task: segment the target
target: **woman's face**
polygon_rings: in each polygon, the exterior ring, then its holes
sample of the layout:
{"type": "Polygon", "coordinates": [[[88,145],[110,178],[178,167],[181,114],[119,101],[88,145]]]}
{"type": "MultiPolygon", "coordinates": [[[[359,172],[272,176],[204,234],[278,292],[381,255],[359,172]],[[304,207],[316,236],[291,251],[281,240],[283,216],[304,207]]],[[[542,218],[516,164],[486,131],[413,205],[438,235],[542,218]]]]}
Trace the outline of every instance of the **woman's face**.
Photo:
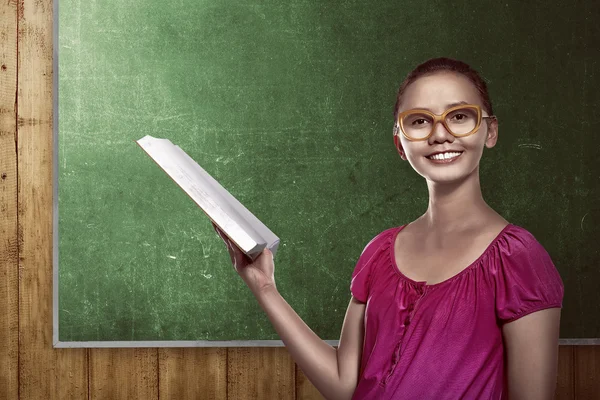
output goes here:
{"type": "MultiPolygon", "coordinates": [[[[457,138],[451,135],[441,123],[436,124],[433,133],[427,140],[419,141],[409,141],[400,133],[400,141],[404,155],[403,159],[408,160],[415,171],[431,182],[448,183],[462,180],[477,172],[484,146],[490,148],[495,145],[497,138],[497,121],[494,120],[488,124],[484,118],[476,132],[469,136],[457,138]],[[459,156],[452,161],[443,163],[430,158],[431,154],[445,151],[460,152],[459,156]]],[[[450,105],[462,102],[479,105],[482,109],[482,116],[490,115],[483,109],[483,104],[477,89],[469,79],[460,74],[449,72],[441,72],[419,78],[407,87],[402,97],[399,112],[417,108],[429,110],[435,114],[440,115],[448,109],[450,105]]]]}

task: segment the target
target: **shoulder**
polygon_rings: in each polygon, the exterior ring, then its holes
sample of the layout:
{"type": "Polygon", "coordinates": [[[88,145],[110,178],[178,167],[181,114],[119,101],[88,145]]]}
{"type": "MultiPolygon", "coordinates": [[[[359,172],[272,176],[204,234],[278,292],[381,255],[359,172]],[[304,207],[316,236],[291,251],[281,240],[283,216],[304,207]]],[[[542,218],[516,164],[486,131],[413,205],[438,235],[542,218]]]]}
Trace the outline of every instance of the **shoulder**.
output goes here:
{"type": "Polygon", "coordinates": [[[537,285],[541,288],[549,286],[562,286],[562,279],[549,253],[533,234],[524,228],[516,225],[510,224],[496,240],[492,246],[493,250],[489,252],[487,258],[490,262],[487,271],[493,274],[498,288],[506,286],[519,286],[523,288],[531,284],[537,285]]]}
{"type": "Polygon", "coordinates": [[[530,231],[520,226],[513,224],[508,224],[503,232],[501,244],[504,244],[501,249],[506,256],[522,256],[527,254],[520,254],[522,253],[536,254],[543,253],[547,253],[543,246],[530,231]]]}
{"type": "Polygon", "coordinates": [[[496,311],[499,319],[504,322],[509,322],[535,311],[552,307],[562,307],[562,300],[564,296],[564,286],[562,279],[549,254],[532,233],[521,227],[515,225],[507,226],[502,236],[497,242],[499,252],[489,270],[494,277],[496,311]]]}
{"type": "Polygon", "coordinates": [[[549,253],[533,234],[524,228],[510,224],[505,230],[497,242],[497,249],[495,267],[490,270],[496,274],[498,281],[506,284],[519,286],[523,287],[527,286],[526,282],[533,284],[538,284],[542,287],[546,287],[550,285],[562,286],[562,280],[558,271],[553,262],[549,253]]]}
{"type": "Polygon", "coordinates": [[[366,244],[357,262],[352,274],[351,287],[350,287],[352,295],[361,302],[366,302],[368,298],[370,290],[370,285],[374,271],[373,265],[383,258],[389,249],[389,245],[394,235],[401,227],[392,227],[384,230],[376,235],[366,244]]]}
{"type": "Polygon", "coordinates": [[[366,253],[370,251],[371,252],[379,248],[385,244],[389,244],[392,239],[393,239],[398,231],[404,227],[404,225],[400,225],[402,226],[397,226],[386,229],[374,236],[366,245],[363,249],[361,255],[362,257],[366,253]]]}
{"type": "Polygon", "coordinates": [[[384,250],[389,248],[391,241],[395,237],[395,233],[403,226],[398,227],[394,227],[386,229],[373,237],[366,245],[363,249],[358,259],[355,269],[355,273],[365,268],[366,266],[370,265],[372,260],[375,259],[378,254],[381,255],[384,250]]]}

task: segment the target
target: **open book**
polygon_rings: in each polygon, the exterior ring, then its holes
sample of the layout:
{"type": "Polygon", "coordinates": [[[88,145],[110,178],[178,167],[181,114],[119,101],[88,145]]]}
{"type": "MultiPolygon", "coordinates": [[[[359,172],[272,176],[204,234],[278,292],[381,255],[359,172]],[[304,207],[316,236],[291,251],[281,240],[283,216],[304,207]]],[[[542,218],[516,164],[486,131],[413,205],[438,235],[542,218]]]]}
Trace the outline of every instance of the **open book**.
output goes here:
{"type": "Polygon", "coordinates": [[[167,139],[154,138],[148,135],[135,142],[167,173],[170,178],[176,182],[207,215],[217,227],[247,255],[253,260],[257,258],[266,246],[275,256],[279,243],[279,238],[214,179],[187,154],[180,148],[167,139]]]}

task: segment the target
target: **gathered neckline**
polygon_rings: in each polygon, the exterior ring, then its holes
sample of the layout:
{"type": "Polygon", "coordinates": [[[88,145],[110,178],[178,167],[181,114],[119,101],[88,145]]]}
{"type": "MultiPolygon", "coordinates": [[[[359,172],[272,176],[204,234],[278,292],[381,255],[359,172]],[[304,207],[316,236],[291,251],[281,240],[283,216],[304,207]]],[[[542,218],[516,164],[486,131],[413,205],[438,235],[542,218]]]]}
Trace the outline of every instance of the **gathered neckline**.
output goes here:
{"type": "Polygon", "coordinates": [[[401,225],[394,230],[391,236],[390,251],[391,265],[402,279],[419,287],[434,288],[452,281],[466,273],[477,265],[487,254],[494,245],[505,233],[510,227],[516,227],[512,223],[508,223],[496,236],[485,249],[478,258],[462,270],[453,276],[443,281],[433,284],[427,284],[427,281],[416,281],[408,277],[401,272],[397,264],[395,254],[395,242],[398,235],[408,224],[401,225]]]}

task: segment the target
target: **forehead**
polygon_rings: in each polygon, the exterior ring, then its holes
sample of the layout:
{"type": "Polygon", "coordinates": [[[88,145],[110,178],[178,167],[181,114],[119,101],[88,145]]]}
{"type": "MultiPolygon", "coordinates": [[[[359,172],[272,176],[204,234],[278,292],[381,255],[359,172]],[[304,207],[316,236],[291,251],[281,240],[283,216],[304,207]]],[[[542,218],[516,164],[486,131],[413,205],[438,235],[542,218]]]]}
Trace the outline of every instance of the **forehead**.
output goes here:
{"type": "Polygon", "coordinates": [[[400,112],[406,110],[416,108],[425,108],[437,113],[441,113],[446,110],[449,104],[456,103],[463,101],[472,104],[483,105],[478,91],[473,83],[467,78],[461,74],[449,72],[442,72],[420,77],[407,87],[402,97],[400,108],[400,112]]]}

